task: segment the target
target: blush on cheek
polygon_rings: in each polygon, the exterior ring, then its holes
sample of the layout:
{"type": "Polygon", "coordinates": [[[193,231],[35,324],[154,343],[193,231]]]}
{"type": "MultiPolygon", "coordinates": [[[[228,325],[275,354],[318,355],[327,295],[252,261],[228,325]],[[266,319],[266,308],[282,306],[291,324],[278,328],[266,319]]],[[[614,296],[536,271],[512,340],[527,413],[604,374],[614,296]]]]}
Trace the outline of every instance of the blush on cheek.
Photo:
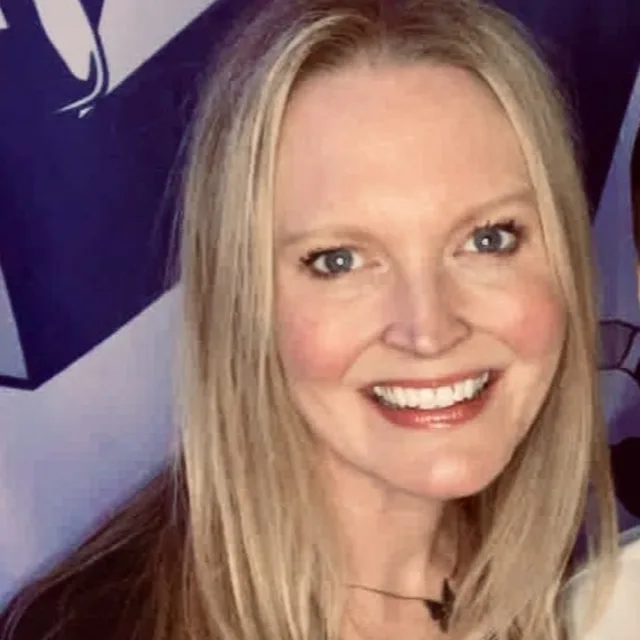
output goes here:
{"type": "Polygon", "coordinates": [[[500,332],[505,342],[509,343],[514,353],[525,360],[534,360],[559,353],[564,340],[566,325],[566,311],[560,296],[548,283],[538,282],[530,282],[521,287],[516,295],[512,294],[497,306],[495,319],[500,323],[500,332]]]}
{"type": "Polygon", "coordinates": [[[340,380],[356,357],[357,347],[347,328],[337,319],[328,319],[310,309],[294,308],[289,305],[284,304],[280,306],[278,317],[278,345],[283,364],[287,373],[292,379],[325,381],[340,380]]]}

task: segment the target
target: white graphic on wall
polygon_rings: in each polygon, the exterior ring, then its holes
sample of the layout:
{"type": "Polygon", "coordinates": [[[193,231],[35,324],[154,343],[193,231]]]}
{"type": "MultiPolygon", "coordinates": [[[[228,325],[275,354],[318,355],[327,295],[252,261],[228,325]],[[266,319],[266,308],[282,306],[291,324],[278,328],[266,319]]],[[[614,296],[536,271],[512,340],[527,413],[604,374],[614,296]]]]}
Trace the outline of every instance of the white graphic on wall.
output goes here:
{"type": "MultiPolygon", "coordinates": [[[[213,4],[215,0],[105,0],[97,27],[92,24],[81,0],[32,0],[44,33],[72,76],[81,82],[90,84],[84,96],[68,104],[60,105],[60,112],[75,111],[81,116],[86,114],[102,96],[113,90],[213,4]]],[[[6,29],[10,27],[0,7],[0,29],[6,29]]]]}
{"type": "Polygon", "coordinates": [[[98,32],[104,48],[109,71],[108,92],[119,85],[133,72],[167,44],[207,9],[217,1],[215,0],[129,0],[106,0],[101,16],[98,32]]]}
{"type": "Polygon", "coordinates": [[[88,95],[77,101],[63,107],[62,111],[81,109],[89,106],[101,95],[105,92],[107,84],[107,69],[98,35],[95,32],[80,0],[57,0],[54,4],[49,0],[33,0],[42,26],[49,40],[66,65],[70,73],[77,79],[85,82],[89,81],[93,71],[93,87],[88,95]]]}
{"type": "Polygon", "coordinates": [[[0,373],[16,378],[27,379],[27,371],[11,303],[7,289],[5,279],[0,266],[0,373]]]}

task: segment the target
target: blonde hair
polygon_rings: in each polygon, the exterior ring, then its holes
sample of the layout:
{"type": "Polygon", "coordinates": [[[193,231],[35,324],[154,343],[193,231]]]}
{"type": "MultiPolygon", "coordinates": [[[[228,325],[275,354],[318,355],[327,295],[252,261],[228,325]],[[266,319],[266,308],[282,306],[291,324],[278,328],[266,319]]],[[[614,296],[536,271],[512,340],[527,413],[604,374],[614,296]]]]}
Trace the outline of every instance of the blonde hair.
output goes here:
{"type": "Polygon", "coordinates": [[[190,496],[191,596],[201,603],[202,618],[215,637],[309,639],[335,636],[343,597],[327,514],[314,477],[309,434],[286,394],[286,384],[273,341],[273,177],[279,132],[291,92],[309,75],[342,67],[364,56],[374,61],[429,62],[459,66],[481,78],[493,91],[519,135],[538,198],[544,233],[568,313],[567,339],[555,382],[533,428],[507,469],[489,490],[464,502],[478,540],[458,597],[458,619],[465,626],[497,629],[498,637],[559,638],[557,597],[585,509],[587,490],[593,489],[594,556],[610,560],[615,532],[604,430],[599,411],[594,358],[597,322],[594,311],[587,207],[562,101],[545,67],[516,23],[499,10],[471,1],[291,0],[267,3],[242,29],[234,45],[227,49],[199,110],[185,192],[182,270],[186,319],[182,425],[186,476],[190,496]]]}
{"type": "Polygon", "coordinates": [[[470,554],[462,570],[453,629],[491,631],[495,640],[557,640],[564,634],[558,598],[590,494],[589,525],[591,557],[598,559],[605,579],[612,564],[616,536],[605,435],[599,405],[595,366],[596,320],[593,301],[588,212],[562,99],[523,30],[502,11],[471,0],[272,0],[252,9],[256,15],[242,24],[216,64],[197,113],[186,174],[182,225],[181,268],[184,321],[179,399],[183,459],[175,483],[185,482],[188,510],[180,561],[154,556],[154,622],[156,639],[336,640],[345,599],[335,533],[314,468],[311,436],[290,398],[274,342],[273,181],[279,134],[290,95],[305,78],[362,60],[404,63],[437,63],[467,69],[490,87],[518,133],[537,195],[546,242],[567,310],[567,337],[556,378],[536,421],[506,470],[488,490],[460,501],[470,554]]]}

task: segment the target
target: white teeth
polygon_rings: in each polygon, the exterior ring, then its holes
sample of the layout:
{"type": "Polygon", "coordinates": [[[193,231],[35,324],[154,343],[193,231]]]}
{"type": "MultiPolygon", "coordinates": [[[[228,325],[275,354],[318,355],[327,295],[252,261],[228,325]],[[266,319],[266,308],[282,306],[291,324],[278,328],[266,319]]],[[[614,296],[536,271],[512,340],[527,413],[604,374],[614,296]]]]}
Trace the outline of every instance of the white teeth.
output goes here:
{"type": "Polygon", "coordinates": [[[436,392],[432,389],[420,389],[419,392],[420,402],[418,406],[420,408],[429,409],[435,407],[437,402],[436,397],[436,392]]]}
{"type": "Polygon", "coordinates": [[[471,379],[465,381],[464,386],[465,393],[465,397],[472,397],[476,388],[475,385],[475,381],[471,379]]]}
{"type": "Polygon", "coordinates": [[[461,401],[473,398],[485,387],[489,379],[489,373],[485,372],[479,376],[460,381],[451,385],[435,388],[410,388],[374,386],[373,395],[388,405],[398,408],[416,408],[426,410],[452,406],[461,401]]]}
{"type": "Polygon", "coordinates": [[[466,398],[465,390],[465,383],[457,383],[453,385],[453,399],[456,403],[466,398]]]}
{"type": "Polygon", "coordinates": [[[407,400],[408,406],[412,408],[417,408],[420,403],[420,399],[419,390],[413,389],[407,389],[405,393],[407,400]]]}
{"type": "Polygon", "coordinates": [[[442,387],[437,389],[436,394],[436,402],[437,406],[450,406],[453,402],[453,391],[452,387],[442,387]]]}

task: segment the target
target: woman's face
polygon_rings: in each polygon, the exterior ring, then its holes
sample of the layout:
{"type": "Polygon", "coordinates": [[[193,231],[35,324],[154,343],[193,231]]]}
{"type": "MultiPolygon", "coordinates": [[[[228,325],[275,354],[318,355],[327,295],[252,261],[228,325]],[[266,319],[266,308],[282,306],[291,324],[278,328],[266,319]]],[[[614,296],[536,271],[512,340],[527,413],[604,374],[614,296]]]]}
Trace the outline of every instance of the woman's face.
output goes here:
{"type": "Polygon", "coordinates": [[[534,194],[516,134],[495,98],[483,84],[462,69],[424,64],[377,66],[362,64],[306,80],[294,94],[284,120],[276,177],[276,256],[278,340],[281,358],[295,400],[334,472],[364,477],[389,489],[440,501],[479,492],[502,471],[535,418],[555,373],[564,338],[565,314],[545,248],[534,194]]]}

